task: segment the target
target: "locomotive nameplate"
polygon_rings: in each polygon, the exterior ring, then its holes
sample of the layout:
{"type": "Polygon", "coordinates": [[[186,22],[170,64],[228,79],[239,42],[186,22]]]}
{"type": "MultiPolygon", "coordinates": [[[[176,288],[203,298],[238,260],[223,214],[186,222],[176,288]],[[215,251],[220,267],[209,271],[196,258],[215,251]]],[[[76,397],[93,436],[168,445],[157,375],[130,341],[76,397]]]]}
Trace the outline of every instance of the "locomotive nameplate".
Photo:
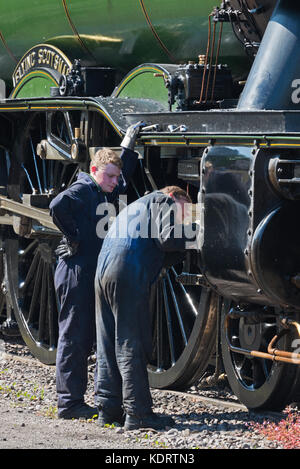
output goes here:
{"type": "Polygon", "coordinates": [[[71,63],[67,56],[64,54],[57,48],[53,46],[46,44],[40,44],[35,46],[28,51],[26,53],[19,62],[14,71],[12,76],[13,82],[14,87],[19,83],[22,78],[35,69],[44,67],[51,69],[55,71],[61,75],[66,75],[69,71],[71,67],[71,63]]]}

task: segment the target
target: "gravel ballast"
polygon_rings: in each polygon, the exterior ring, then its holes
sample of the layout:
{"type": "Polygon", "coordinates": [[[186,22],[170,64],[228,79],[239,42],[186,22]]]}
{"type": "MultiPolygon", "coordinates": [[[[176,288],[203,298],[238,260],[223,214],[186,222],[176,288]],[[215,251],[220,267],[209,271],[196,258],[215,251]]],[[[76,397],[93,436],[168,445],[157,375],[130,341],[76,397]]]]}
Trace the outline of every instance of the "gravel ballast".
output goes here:
{"type": "MultiPolygon", "coordinates": [[[[207,404],[197,398],[199,390],[195,386],[191,391],[190,397],[179,393],[152,390],[154,411],[172,416],[176,425],[163,431],[143,430],[125,431],[120,427],[99,428],[96,421],[72,420],[68,421],[57,418],[56,407],[55,367],[40,364],[36,359],[32,359],[26,347],[22,343],[12,344],[0,339],[0,402],[1,422],[0,449],[10,448],[19,449],[125,449],[129,450],[142,449],[162,450],[225,449],[281,449],[280,444],[267,439],[251,426],[251,422],[263,422],[266,416],[248,412],[246,408],[239,408],[234,399],[231,407],[221,407],[212,401],[207,404]]],[[[93,406],[93,378],[94,362],[89,365],[89,384],[86,401],[93,406]]],[[[202,396],[218,397],[218,389],[213,389],[199,392],[202,396]]]]}

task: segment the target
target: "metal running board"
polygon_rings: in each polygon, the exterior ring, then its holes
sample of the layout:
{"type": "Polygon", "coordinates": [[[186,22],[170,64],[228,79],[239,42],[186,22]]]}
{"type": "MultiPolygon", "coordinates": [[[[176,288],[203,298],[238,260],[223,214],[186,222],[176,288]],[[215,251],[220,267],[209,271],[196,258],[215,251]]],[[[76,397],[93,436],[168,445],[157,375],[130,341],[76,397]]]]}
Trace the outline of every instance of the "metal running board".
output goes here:
{"type": "MultiPolygon", "coordinates": [[[[52,230],[59,232],[57,226],[53,223],[52,219],[49,214],[49,211],[45,209],[40,209],[9,199],[4,196],[0,195],[0,208],[12,213],[24,216],[30,219],[38,221],[42,225],[52,230]]],[[[4,217],[7,218],[7,216],[4,217]]]]}

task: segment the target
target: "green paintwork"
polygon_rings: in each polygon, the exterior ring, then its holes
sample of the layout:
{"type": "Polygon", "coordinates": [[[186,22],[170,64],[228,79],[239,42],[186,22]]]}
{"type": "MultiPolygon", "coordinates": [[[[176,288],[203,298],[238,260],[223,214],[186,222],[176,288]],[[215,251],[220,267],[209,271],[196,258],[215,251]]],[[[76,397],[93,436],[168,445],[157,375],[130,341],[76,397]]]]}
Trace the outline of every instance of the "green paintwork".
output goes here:
{"type": "Polygon", "coordinates": [[[166,104],[168,100],[168,93],[163,81],[163,79],[154,78],[153,73],[149,72],[145,72],[136,76],[136,78],[130,82],[128,86],[119,94],[119,98],[124,96],[132,98],[154,99],[164,104],[166,104]]]}
{"type": "Polygon", "coordinates": [[[167,71],[161,67],[147,64],[145,64],[129,72],[129,73],[121,82],[112,95],[116,97],[122,97],[148,99],[153,99],[161,103],[167,110],[168,104],[168,91],[165,85],[163,75],[166,75],[167,71]]]}
{"type": "Polygon", "coordinates": [[[48,73],[46,73],[43,71],[33,71],[24,77],[16,87],[13,91],[11,98],[15,98],[46,97],[50,97],[50,88],[58,85],[57,81],[48,73]]]}
{"type": "MultiPolygon", "coordinates": [[[[84,66],[115,66],[123,76],[130,70],[142,63],[169,63],[174,62],[179,63],[197,59],[198,55],[205,53],[207,42],[207,17],[220,0],[189,0],[183,4],[182,0],[144,0],[144,4],[153,27],[170,53],[172,59],[159,44],[147,22],[139,0],[11,0],[2,7],[0,18],[0,30],[6,45],[0,39],[0,58],[1,70],[0,77],[8,81],[17,63],[28,49],[39,43],[50,43],[62,50],[71,59],[80,58],[84,66]],[[66,15],[64,4],[67,8],[71,25],[66,15]]],[[[241,46],[232,33],[230,25],[224,25],[223,45],[221,50],[222,62],[232,65],[237,74],[249,66],[248,61],[241,46]]]]}

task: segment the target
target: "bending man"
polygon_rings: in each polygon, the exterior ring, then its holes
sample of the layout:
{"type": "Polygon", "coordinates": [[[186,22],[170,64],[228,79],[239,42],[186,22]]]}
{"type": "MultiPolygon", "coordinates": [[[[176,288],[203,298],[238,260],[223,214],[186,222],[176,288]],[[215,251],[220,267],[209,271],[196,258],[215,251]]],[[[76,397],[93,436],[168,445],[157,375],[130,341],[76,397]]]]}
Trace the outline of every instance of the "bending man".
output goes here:
{"type": "Polygon", "coordinates": [[[196,239],[196,225],[190,232],[191,236],[186,235],[186,225],[183,225],[184,209],[191,201],[186,192],[177,187],[168,187],[142,197],[122,211],[111,226],[105,239],[99,256],[95,280],[96,309],[97,350],[98,372],[96,390],[96,396],[99,407],[99,424],[103,425],[117,422],[122,425],[124,421],[123,408],[126,414],[125,425],[126,430],[148,427],[159,429],[174,424],[171,418],[157,415],[152,412],[152,401],[148,382],[147,365],[151,356],[151,324],[149,307],[151,286],[157,278],[163,266],[173,264],[171,257],[178,258],[179,252],[182,261],[188,243],[196,239]]]}

